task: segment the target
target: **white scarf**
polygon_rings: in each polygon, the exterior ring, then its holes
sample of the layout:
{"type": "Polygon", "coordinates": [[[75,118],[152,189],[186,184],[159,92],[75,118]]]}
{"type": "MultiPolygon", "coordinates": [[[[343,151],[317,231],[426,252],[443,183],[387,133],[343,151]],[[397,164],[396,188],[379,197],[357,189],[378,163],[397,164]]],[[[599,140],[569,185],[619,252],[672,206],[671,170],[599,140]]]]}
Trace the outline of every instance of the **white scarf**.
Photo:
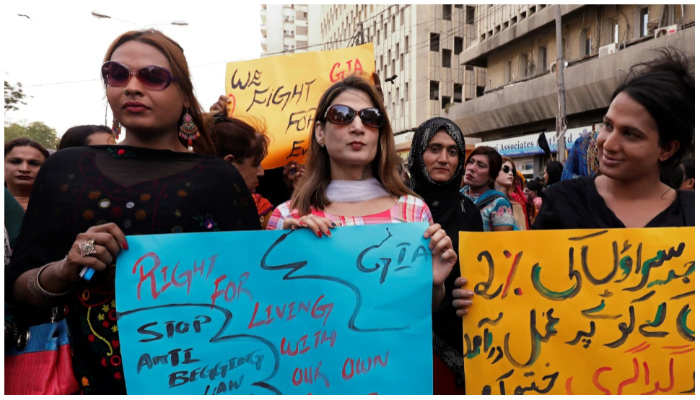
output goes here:
{"type": "Polygon", "coordinates": [[[333,180],[327,188],[326,193],[327,198],[332,202],[353,203],[365,201],[387,196],[391,195],[376,178],[371,178],[363,181],[351,181],[333,180]]]}

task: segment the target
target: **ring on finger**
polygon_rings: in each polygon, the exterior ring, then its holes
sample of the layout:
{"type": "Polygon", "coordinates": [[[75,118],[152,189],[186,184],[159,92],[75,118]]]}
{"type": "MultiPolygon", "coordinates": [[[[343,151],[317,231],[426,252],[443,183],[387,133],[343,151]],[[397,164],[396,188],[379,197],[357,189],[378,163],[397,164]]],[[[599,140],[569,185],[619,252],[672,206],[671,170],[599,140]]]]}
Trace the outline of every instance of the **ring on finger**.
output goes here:
{"type": "Polygon", "coordinates": [[[94,239],[89,239],[89,240],[81,242],[78,245],[78,251],[82,258],[98,253],[94,245],[94,239]]]}

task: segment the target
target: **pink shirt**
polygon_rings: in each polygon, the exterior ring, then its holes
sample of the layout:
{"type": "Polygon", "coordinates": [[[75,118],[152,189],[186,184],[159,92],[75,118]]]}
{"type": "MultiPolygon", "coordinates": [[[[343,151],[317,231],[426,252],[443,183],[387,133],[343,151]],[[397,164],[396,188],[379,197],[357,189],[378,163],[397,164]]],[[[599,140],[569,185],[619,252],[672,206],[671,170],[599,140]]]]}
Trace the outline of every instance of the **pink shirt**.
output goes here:
{"type": "MultiPolygon", "coordinates": [[[[339,226],[380,224],[389,223],[418,222],[428,222],[432,225],[433,223],[432,216],[427,205],[423,200],[411,195],[403,195],[392,208],[379,213],[363,216],[339,216],[326,213],[312,207],[312,214],[318,216],[327,218],[334,222],[339,226]]],[[[290,200],[276,207],[268,221],[267,230],[275,230],[282,229],[283,225],[285,219],[290,218],[299,219],[301,216],[296,209],[290,211],[290,200]]]]}

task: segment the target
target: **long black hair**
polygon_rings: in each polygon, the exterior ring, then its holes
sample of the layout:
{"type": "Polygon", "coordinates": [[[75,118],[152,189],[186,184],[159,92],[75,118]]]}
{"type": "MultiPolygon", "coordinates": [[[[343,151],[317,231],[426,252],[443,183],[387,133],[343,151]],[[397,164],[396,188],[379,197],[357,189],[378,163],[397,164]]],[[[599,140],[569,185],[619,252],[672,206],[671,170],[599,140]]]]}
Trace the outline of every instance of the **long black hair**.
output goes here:
{"type": "Polygon", "coordinates": [[[627,76],[617,87],[612,94],[611,101],[619,94],[624,92],[636,102],[643,106],[655,121],[657,131],[659,135],[659,146],[663,147],[673,140],[678,141],[680,145],[678,150],[668,159],[661,164],[662,175],[671,171],[677,166],[690,149],[694,140],[695,118],[695,91],[694,78],[691,74],[694,62],[680,50],[672,47],[652,50],[657,54],[652,60],[634,65],[627,76]]]}

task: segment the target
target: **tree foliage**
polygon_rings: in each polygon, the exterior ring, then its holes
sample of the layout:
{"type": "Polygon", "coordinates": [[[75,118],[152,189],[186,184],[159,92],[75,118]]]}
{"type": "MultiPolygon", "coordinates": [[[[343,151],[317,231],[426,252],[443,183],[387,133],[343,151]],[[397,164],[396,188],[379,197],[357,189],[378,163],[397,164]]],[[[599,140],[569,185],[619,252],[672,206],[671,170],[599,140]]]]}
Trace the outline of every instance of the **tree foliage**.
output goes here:
{"type": "Polygon", "coordinates": [[[14,123],[4,128],[5,134],[5,142],[7,142],[18,138],[25,137],[35,141],[43,146],[47,149],[56,149],[60,139],[57,136],[56,130],[46,125],[42,122],[36,121],[24,126],[14,123]]]}
{"type": "Polygon", "coordinates": [[[4,80],[4,112],[13,111],[18,110],[18,105],[26,105],[26,102],[24,100],[27,96],[23,91],[22,84],[18,82],[16,87],[4,80]]]}

